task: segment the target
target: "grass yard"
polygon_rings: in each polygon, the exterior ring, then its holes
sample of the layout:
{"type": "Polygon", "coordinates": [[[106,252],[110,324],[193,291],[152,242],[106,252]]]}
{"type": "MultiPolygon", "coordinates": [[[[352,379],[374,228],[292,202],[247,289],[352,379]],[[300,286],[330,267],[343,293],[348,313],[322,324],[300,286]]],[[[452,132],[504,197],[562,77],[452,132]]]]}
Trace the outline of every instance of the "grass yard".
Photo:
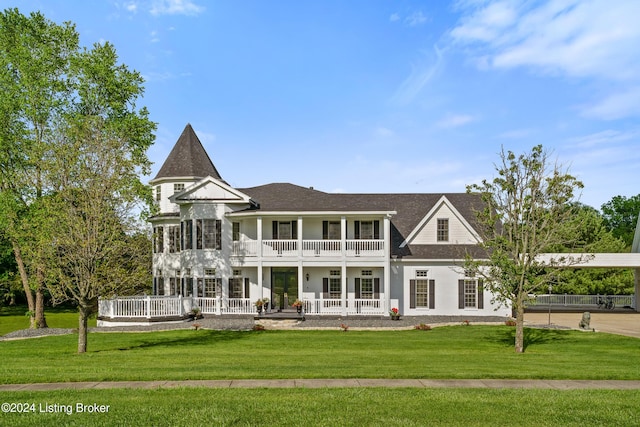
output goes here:
{"type": "MultiPolygon", "coordinates": [[[[21,306],[7,307],[0,307],[0,336],[16,330],[25,329],[29,328],[29,318],[26,316],[27,306],[21,306]]],[[[46,307],[45,314],[48,326],[52,328],[78,328],[78,313],[76,309],[63,307],[46,307]]],[[[89,320],[89,327],[96,327],[96,318],[94,317],[89,320]]]]}
{"type": "Polygon", "coordinates": [[[93,333],[89,335],[88,354],[76,354],[77,335],[56,336],[25,340],[0,342],[0,383],[143,380],[326,378],[439,378],[640,379],[640,339],[607,334],[560,330],[526,329],[527,348],[525,354],[515,354],[513,348],[514,328],[505,326],[472,326],[437,327],[430,331],[234,331],[184,330],[148,333],[93,333]]]}
{"type": "Polygon", "coordinates": [[[343,426],[382,425],[405,426],[444,425],[477,426],[531,426],[638,425],[640,418],[640,390],[625,391],[613,390],[569,390],[425,389],[348,388],[338,389],[218,389],[185,388],[181,389],[137,390],[131,389],[0,393],[3,402],[19,402],[29,404],[34,411],[26,413],[0,413],[0,424],[16,426],[53,425],[88,425],[97,426],[130,425],[176,426],[211,425],[253,426],[257,425],[282,426],[302,425],[343,426]],[[78,403],[85,405],[109,405],[107,413],[76,413],[78,403]],[[71,414],[63,413],[39,412],[53,404],[70,406],[71,414]]]}

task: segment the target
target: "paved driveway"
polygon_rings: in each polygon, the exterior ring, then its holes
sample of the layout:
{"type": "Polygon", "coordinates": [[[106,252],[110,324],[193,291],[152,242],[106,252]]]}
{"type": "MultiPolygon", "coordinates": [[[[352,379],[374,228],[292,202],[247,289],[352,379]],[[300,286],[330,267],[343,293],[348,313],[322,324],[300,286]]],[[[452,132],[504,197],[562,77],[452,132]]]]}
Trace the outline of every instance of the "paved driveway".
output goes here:
{"type": "MultiPolygon", "coordinates": [[[[623,335],[640,338],[640,313],[632,313],[628,312],[624,313],[595,313],[591,312],[591,318],[590,327],[597,331],[623,335]]],[[[578,329],[578,325],[582,317],[582,312],[570,313],[565,313],[551,312],[551,324],[578,329]]],[[[525,324],[547,325],[549,321],[549,314],[540,312],[530,312],[524,314],[525,324]]]]}

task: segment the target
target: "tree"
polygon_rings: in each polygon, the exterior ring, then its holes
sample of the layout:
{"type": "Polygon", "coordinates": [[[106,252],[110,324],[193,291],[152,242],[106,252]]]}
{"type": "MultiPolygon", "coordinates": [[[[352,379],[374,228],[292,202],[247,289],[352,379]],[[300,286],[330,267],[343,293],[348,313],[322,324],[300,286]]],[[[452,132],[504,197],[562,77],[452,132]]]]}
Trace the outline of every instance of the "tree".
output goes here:
{"type": "Polygon", "coordinates": [[[574,247],[576,236],[579,224],[575,220],[571,206],[575,196],[574,191],[582,187],[582,183],[562,169],[561,165],[551,164],[548,153],[539,144],[528,153],[516,156],[512,151],[501,150],[499,164],[495,166],[498,176],[491,181],[483,180],[481,184],[469,185],[467,191],[479,193],[484,203],[484,208],[477,212],[478,230],[482,240],[480,244],[486,251],[486,259],[467,258],[465,264],[468,273],[483,277],[485,285],[494,295],[497,300],[512,307],[516,319],[515,352],[524,352],[524,304],[530,294],[548,285],[560,267],[582,262],[583,258],[573,259],[568,256],[555,259],[542,260],[539,255],[547,252],[555,246],[574,247]]]}
{"type": "Polygon", "coordinates": [[[32,327],[47,327],[44,312],[44,282],[46,275],[45,255],[39,250],[39,242],[32,238],[37,235],[38,224],[30,216],[30,209],[34,202],[45,195],[47,191],[43,176],[50,146],[49,136],[52,121],[65,107],[70,96],[69,77],[70,57],[78,48],[78,34],[70,23],[57,25],[47,20],[39,13],[32,13],[28,18],[15,9],[6,9],[0,16],[0,85],[3,95],[0,101],[0,187],[4,219],[2,226],[11,244],[27,299],[32,327]]]}
{"type": "Polygon", "coordinates": [[[95,307],[97,296],[130,288],[130,280],[145,280],[139,271],[150,268],[137,259],[140,240],[132,229],[134,209],[144,210],[144,203],[151,200],[151,192],[137,178],[150,170],[146,152],[154,138],[155,124],[149,120],[146,108],[137,108],[135,101],[144,93],[140,74],[118,63],[115,49],[108,43],[96,44],[90,49],[80,48],[78,35],[72,23],[54,24],[38,12],[25,17],[16,9],[9,9],[0,14],[0,87],[3,91],[0,108],[0,227],[11,243],[31,313],[36,312],[31,324],[45,327],[43,304],[45,285],[58,302],[69,297],[78,304],[80,329],[79,352],[86,351],[86,319],[95,307]]]}
{"type": "Polygon", "coordinates": [[[44,234],[52,236],[52,265],[56,266],[56,273],[48,288],[56,301],[71,299],[79,306],[79,328],[78,353],[84,353],[87,347],[87,319],[96,310],[98,297],[132,292],[150,283],[149,240],[139,238],[140,225],[136,218],[140,209],[151,205],[151,191],[139,181],[140,174],[148,173],[150,164],[146,156],[147,149],[152,144],[155,125],[148,118],[147,109],[135,109],[135,99],[142,94],[142,78],[138,73],[118,64],[115,49],[108,43],[94,45],[92,50],[79,53],[73,60],[74,83],[77,95],[72,107],[56,125],[56,142],[49,168],[51,188],[55,189],[48,201],[49,220],[44,234]]]}
{"type": "Polygon", "coordinates": [[[640,212],[640,194],[628,198],[624,196],[615,196],[601,207],[603,214],[605,226],[611,231],[614,237],[623,239],[629,249],[633,242],[634,234],[640,212]]]}

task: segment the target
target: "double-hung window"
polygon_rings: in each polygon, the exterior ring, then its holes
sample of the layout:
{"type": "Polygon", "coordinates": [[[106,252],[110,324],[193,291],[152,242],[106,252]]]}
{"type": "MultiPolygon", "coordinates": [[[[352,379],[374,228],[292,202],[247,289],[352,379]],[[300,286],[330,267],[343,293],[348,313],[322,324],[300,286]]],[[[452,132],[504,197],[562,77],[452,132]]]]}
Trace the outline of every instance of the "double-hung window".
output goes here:
{"type": "Polygon", "coordinates": [[[449,240],[449,219],[447,218],[441,218],[437,219],[437,241],[440,242],[448,242],[449,240]]]}

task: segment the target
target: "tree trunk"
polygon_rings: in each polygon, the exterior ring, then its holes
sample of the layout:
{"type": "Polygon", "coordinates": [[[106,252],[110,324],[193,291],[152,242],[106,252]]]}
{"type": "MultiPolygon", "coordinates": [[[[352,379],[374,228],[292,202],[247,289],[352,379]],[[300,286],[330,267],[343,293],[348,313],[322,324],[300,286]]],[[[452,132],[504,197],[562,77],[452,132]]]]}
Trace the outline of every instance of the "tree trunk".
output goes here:
{"type": "Polygon", "coordinates": [[[19,245],[15,239],[11,239],[12,246],[15,258],[18,268],[27,301],[30,318],[30,328],[33,329],[37,328],[35,315],[36,313],[36,306],[32,292],[28,282],[28,278],[21,251],[19,245]]]}
{"type": "Polygon", "coordinates": [[[44,296],[43,287],[40,281],[36,293],[35,316],[36,328],[46,328],[48,327],[45,316],[44,307],[44,296]]]}
{"type": "Polygon", "coordinates": [[[87,350],[87,334],[88,330],[87,326],[88,322],[88,318],[91,312],[90,306],[85,305],[81,303],[79,306],[79,317],[78,340],[78,353],[85,353],[87,350]]]}
{"type": "Polygon", "coordinates": [[[523,298],[520,292],[517,297],[517,301],[515,309],[516,311],[516,323],[515,346],[515,353],[524,353],[524,309],[523,298]]]}

